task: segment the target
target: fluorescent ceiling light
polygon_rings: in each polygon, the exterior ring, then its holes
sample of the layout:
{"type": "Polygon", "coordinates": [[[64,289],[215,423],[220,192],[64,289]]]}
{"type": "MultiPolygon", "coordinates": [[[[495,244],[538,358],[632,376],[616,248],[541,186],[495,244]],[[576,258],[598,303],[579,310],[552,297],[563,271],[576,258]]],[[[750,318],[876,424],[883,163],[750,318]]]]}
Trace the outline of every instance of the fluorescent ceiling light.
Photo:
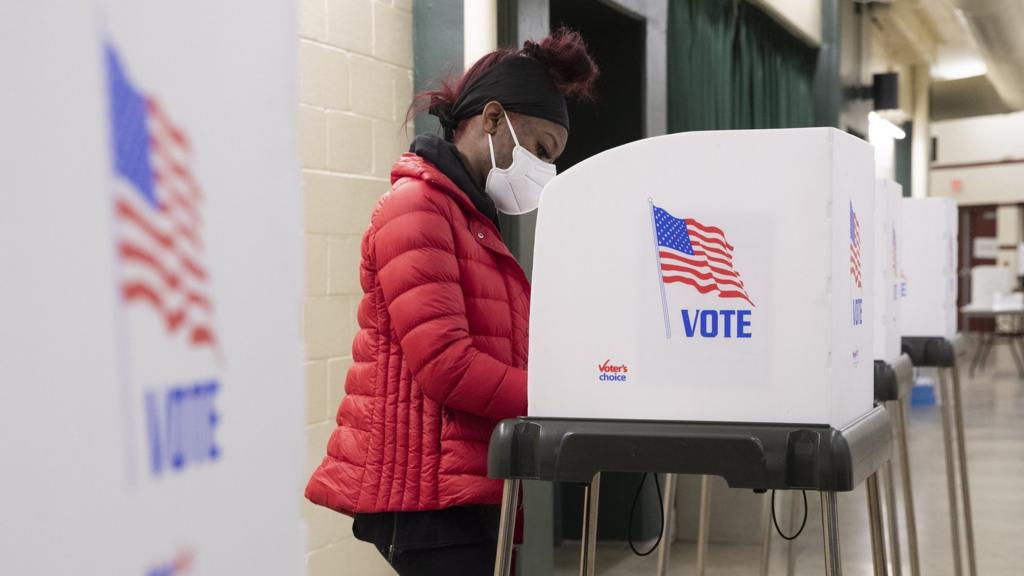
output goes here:
{"type": "Polygon", "coordinates": [[[930,74],[934,80],[955,80],[983,75],[987,73],[987,66],[976,50],[969,46],[939,46],[936,62],[930,68],[930,74]]]}
{"type": "Polygon", "coordinates": [[[975,61],[966,61],[950,63],[938,64],[931,68],[931,74],[934,80],[955,80],[973,77],[982,76],[987,73],[987,65],[981,60],[975,61]]]}
{"type": "Polygon", "coordinates": [[[890,121],[881,116],[877,112],[871,111],[869,114],[869,120],[870,128],[876,129],[894,139],[901,140],[906,137],[906,132],[890,121]]]}

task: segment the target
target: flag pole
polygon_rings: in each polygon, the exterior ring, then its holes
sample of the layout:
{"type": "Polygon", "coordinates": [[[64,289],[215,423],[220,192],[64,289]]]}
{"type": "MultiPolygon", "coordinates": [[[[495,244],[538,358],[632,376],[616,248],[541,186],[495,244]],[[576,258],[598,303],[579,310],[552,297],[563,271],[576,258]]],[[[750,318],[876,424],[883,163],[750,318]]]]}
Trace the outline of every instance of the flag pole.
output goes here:
{"type": "Polygon", "coordinates": [[[661,263],[659,246],[657,232],[657,226],[655,217],[653,199],[649,197],[648,200],[651,217],[656,269],[658,276],[658,283],[660,288],[666,339],[671,339],[671,328],[664,282],[661,267],[661,263]]]}

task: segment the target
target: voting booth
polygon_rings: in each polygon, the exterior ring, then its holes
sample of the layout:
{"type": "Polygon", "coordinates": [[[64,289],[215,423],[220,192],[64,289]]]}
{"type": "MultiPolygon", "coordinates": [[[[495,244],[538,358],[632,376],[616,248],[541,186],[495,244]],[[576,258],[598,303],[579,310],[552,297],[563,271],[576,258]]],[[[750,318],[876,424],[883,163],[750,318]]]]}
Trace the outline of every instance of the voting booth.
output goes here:
{"type": "Polygon", "coordinates": [[[873,254],[874,186],[872,149],[867,143],[832,128],[684,133],[638,141],[597,155],[554,179],[544,190],[537,223],[531,318],[529,410],[531,416],[762,422],[798,422],[843,425],[871,409],[875,278],[873,254]]]}
{"type": "Polygon", "coordinates": [[[903,266],[904,282],[900,316],[902,336],[935,337],[953,338],[957,330],[957,209],[954,200],[946,198],[931,198],[917,199],[905,198],[902,204],[902,217],[903,227],[906,231],[903,254],[903,266]]]}
{"type": "Polygon", "coordinates": [[[996,309],[1012,307],[1016,304],[1010,295],[1014,290],[1015,281],[1009,268],[1004,266],[986,265],[988,266],[976,266],[971,269],[970,307],[981,309],[996,309]]]}
{"type": "Polygon", "coordinates": [[[0,151],[4,159],[0,250],[3,269],[0,333],[0,452],[2,459],[0,573],[12,575],[132,575],[136,576],[295,575],[304,572],[304,543],[300,512],[303,416],[300,319],[301,214],[294,117],[297,86],[295,12],[289,3],[172,1],[68,1],[11,3],[3,9],[4,90],[0,91],[0,151]]]}
{"type": "Polygon", "coordinates": [[[956,572],[964,564],[971,576],[977,573],[969,481],[958,363],[957,358],[963,351],[963,339],[957,332],[957,278],[958,214],[956,202],[948,198],[907,199],[902,204],[904,236],[903,269],[904,274],[900,318],[903,348],[917,368],[933,368],[937,370],[938,409],[942,417],[944,446],[951,519],[951,549],[956,572]],[[962,543],[966,543],[966,560],[962,554],[962,543]],[[961,526],[966,537],[960,538],[961,526]]]}
{"type": "MultiPolygon", "coordinates": [[[[688,132],[641,140],[592,156],[549,182],[541,198],[536,234],[531,315],[529,416],[502,421],[490,437],[488,475],[505,480],[495,575],[509,573],[516,502],[521,478],[585,484],[580,574],[593,574],[601,471],[721,476],[733,488],[818,490],[821,497],[827,574],[841,574],[836,495],[867,481],[873,511],[878,507],[877,471],[891,455],[891,431],[887,411],[873,403],[874,255],[875,184],[872,148],[866,142],[829,127],[804,129],[688,132]]],[[[872,515],[873,533],[881,533],[879,515],[872,515]]]]}
{"type": "Polygon", "coordinates": [[[897,183],[887,179],[877,179],[875,188],[874,249],[875,264],[874,269],[875,276],[874,299],[873,303],[875,312],[874,335],[874,360],[894,361],[901,354],[899,317],[900,309],[900,274],[902,242],[902,187],[897,183]]]}
{"type": "Polygon", "coordinates": [[[910,464],[907,419],[907,407],[913,384],[913,367],[910,357],[902,352],[900,316],[904,234],[901,209],[903,203],[902,186],[888,179],[877,179],[875,190],[875,297],[874,350],[875,354],[874,397],[879,404],[885,405],[893,423],[895,449],[893,459],[885,463],[881,472],[881,479],[885,494],[885,509],[888,528],[885,536],[893,566],[900,566],[903,550],[900,541],[900,524],[897,510],[895,457],[899,457],[904,523],[911,574],[920,574],[920,562],[910,464]]]}

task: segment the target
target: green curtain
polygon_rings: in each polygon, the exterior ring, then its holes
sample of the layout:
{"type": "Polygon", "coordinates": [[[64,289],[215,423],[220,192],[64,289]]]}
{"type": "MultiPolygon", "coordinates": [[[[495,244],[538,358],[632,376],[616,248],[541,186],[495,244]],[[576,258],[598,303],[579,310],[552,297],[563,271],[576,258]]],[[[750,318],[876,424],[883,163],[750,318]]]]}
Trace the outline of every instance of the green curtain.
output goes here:
{"type": "Polygon", "coordinates": [[[761,10],[744,0],[670,0],[668,32],[668,97],[669,131],[800,127],[811,126],[814,121],[813,83],[817,51],[803,43],[761,10]]]}

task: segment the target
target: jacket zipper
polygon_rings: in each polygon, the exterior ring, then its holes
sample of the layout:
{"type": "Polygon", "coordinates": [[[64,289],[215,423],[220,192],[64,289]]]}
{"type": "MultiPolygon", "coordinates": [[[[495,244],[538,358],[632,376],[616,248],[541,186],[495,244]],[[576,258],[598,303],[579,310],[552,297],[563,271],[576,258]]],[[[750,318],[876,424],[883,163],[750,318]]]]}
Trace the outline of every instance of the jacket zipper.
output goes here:
{"type": "Polygon", "coordinates": [[[393,565],[394,556],[395,552],[395,547],[397,528],[397,513],[392,513],[393,519],[393,526],[391,538],[391,543],[388,550],[388,561],[389,565],[393,565]]]}

